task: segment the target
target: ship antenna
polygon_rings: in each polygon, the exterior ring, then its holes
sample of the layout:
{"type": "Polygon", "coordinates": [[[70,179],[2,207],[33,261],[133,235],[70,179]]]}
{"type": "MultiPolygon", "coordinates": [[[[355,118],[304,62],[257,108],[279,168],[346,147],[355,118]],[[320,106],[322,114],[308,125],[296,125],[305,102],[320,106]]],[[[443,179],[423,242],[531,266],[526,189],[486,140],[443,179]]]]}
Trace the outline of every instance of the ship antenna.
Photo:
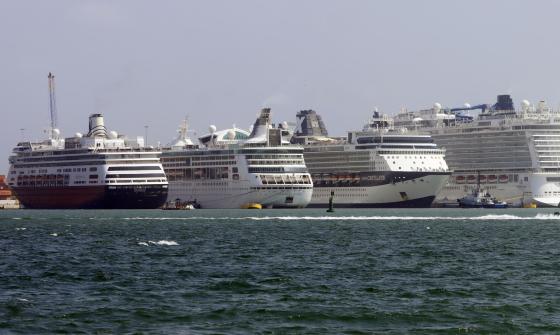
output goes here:
{"type": "Polygon", "coordinates": [[[183,140],[187,138],[188,126],[188,116],[186,116],[183,121],[179,128],[180,138],[181,139],[183,140]]]}
{"type": "Polygon", "coordinates": [[[50,71],[48,76],[49,98],[50,121],[50,137],[53,138],[55,134],[54,135],[54,131],[57,127],[57,110],[56,106],[55,83],[55,77],[50,71]]]}

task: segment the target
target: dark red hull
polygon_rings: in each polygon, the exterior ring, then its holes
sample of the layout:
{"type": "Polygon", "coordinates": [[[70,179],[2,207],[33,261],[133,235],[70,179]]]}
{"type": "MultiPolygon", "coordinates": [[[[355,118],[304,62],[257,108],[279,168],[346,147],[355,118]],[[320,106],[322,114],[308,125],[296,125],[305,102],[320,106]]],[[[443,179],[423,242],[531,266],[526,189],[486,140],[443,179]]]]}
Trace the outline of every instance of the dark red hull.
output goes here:
{"type": "Polygon", "coordinates": [[[13,189],[16,196],[25,208],[38,209],[148,209],[159,208],[165,203],[167,196],[167,187],[160,185],[144,185],[140,186],[89,186],[57,187],[18,187],[13,189]]]}

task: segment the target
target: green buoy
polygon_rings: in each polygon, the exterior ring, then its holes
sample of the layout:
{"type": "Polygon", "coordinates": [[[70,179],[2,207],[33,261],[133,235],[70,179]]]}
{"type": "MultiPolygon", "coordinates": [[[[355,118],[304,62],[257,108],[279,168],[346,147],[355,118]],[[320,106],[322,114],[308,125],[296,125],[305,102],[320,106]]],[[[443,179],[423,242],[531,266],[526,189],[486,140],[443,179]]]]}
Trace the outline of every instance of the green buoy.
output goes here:
{"type": "Polygon", "coordinates": [[[326,212],[334,212],[333,204],[334,192],[335,191],[331,191],[331,194],[329,198],[329,206],[326,212]]]}

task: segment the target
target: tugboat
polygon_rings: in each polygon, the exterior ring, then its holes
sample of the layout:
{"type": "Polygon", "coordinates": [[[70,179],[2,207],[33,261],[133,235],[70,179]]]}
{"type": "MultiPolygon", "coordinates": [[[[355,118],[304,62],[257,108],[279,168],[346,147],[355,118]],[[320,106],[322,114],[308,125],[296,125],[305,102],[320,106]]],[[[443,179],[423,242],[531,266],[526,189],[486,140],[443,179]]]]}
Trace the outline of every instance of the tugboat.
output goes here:
{"type": "Polygon", "coordinates": [[[457,200],[460,207],[465,208],[507,208],[508,206],[506,202],[496,200],[496,198],[492,197],[489,192],[480,188],[480,177],[478,173],[477,183],[477,187],[472,190],[472,192],[457,200]]]}

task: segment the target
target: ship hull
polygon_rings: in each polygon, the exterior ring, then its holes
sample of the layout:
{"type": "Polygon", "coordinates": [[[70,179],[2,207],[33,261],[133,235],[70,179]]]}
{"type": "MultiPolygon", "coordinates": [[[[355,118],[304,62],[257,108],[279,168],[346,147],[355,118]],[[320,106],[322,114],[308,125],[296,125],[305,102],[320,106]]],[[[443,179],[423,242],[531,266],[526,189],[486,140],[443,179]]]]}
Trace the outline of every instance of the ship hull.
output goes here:
{"type": "MultiPolygon", "coordinates": [[[[410,200],[399,201],[395,202],[371,203],[337,203],[335,200],[333,207],[338,208],[426,208],[430,207],[435,197],[434,195],[426,197],[410,200]]],[[[329,208],[328,204],[322,203],[311,203],[306,207],[311,208],[329,208]]]]}
{"type": "Polygon", "coordinates": [[[436,195],[446,183],[450,173],[448,172],[430,172],[426,173],[418,172],[387,172],[383,173],[368,173],[373,177],[352,186],[315,185],[312,200],[308,207],[321,208],[327,208],[332,191],[334,193],[333,202],[335,207],[344,208],[422,208],[431,207],[433,201],[436,195]]]}
{"type": "Polygon", "coordinates": [[[477,208],[496,209],[504,209],[509,208],[507,207],[509,206],[500,204],[492,205],[483,205],[459,204],[459,207],[467,209],[468,208],[477,208]]]}
{"type": "Polygon", "coordinates": [[[277,187],[258,185],[251,185],[247,182],[220,181],[193,182],[175,181],[169,183],[169,188],[168,201],[173,201],[177,199],[184,201],[196,202],[201,208],[208,209],[234,209],[243,208],[248,204],[252,204],[257,203],[266,208],[301,208],[306,207],[311,200],[313,189],[309,187],[290,186],[286,185],[277,187]]]}
{"type": "Polygon", "coordinates": [[[142,185],[130,186],[81,186],[59,187],[44,187],[39,188],[31,187],[16,187],[13,190],[20,202],[25,208],[36,209],[152,209],[161,207],[165,203],[167,196],[167,190],[166,185],[142,185]]]}

